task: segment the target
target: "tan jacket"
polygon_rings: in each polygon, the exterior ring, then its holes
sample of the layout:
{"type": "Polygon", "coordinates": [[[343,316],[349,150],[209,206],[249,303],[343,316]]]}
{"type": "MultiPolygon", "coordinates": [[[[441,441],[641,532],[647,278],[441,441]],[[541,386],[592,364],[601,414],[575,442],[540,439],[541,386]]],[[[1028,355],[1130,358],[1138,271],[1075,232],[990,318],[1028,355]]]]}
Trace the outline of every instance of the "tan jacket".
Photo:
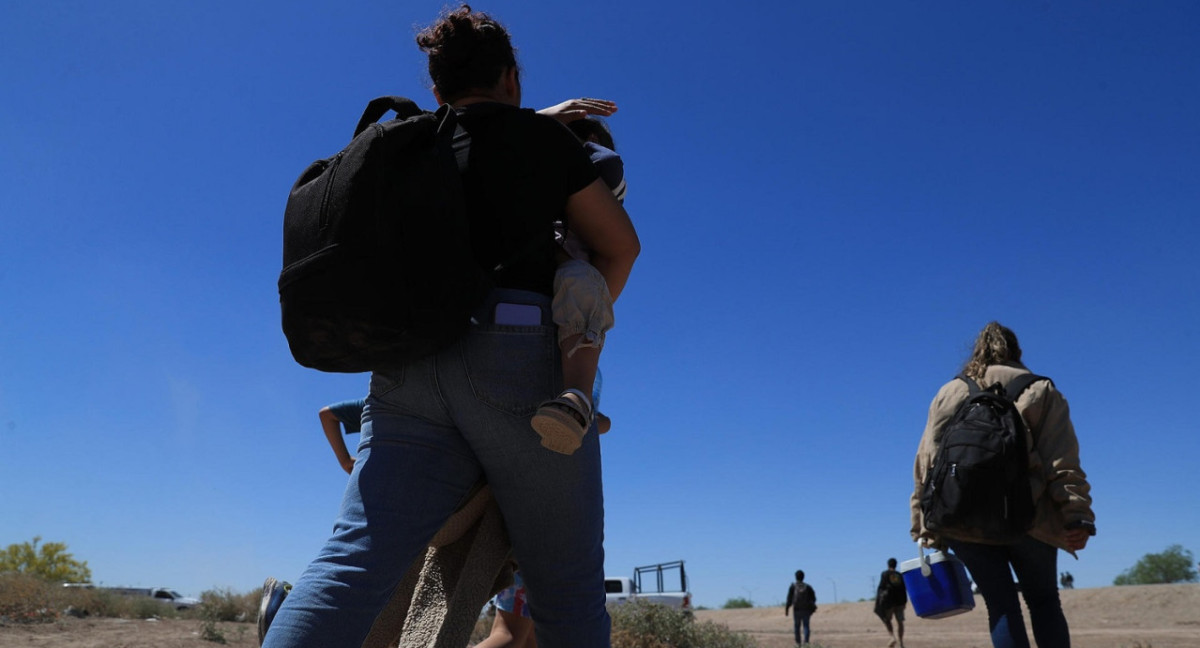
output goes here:
{"type": "MultiPolygon", "coordinates": [[[[1070,419],[1067,401],[1048,381],[1037,381],[1017,399],[1016,406],[1031,433],[1030,478],[1036,509],[1034,525],[1029,534],[1040,541],[1064,549],[1066,524],[1083,521],[1094,524],[1095,517],[1091,507],[1090,486],[1080,465],[1078,442],[1070,419]]],[[[914,491],[910,500],[913,539],[925,538],[938,542],[942,540],[924,527],[920,504],[922,488],[937,451],[935,443],[961,403],[967,399],[969,392],[966,383],[956,379],[943,385],[931,403],[926,426],[918,448],[914,464],[914,491]]],[[[988,366],[981,386],[985,387],[996,382],[1006,385],[1018,375],[1030,372],[1018,362],[988,366]]],[[[955,539],[972,542],[996,543],[980,533],[955,533],[955,539]]]]}

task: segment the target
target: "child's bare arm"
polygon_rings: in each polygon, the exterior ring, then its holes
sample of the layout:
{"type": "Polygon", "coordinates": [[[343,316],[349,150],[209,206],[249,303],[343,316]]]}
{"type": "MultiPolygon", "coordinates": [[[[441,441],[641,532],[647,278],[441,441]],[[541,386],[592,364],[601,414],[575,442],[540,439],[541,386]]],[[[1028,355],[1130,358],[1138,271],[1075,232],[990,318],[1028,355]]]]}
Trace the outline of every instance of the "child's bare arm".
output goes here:
{"type": "Polygon", "coordinates": [[[324,407],[319,412],[319,416],[324,433],[340,465],[349,475],[352,471],[355,460],[349,453],[343,436],[340,422],[329,407],[324,407]]]}
{"type": "Polygon", "coordinates": [[[636,231],[626,212],[602,180],[598,179],[573,195],[567,201],[566,212],[569,230],[575,232],[591,252],[590,262],[604,277],[614,302],[622,291],[641,248],[636,231]]]}

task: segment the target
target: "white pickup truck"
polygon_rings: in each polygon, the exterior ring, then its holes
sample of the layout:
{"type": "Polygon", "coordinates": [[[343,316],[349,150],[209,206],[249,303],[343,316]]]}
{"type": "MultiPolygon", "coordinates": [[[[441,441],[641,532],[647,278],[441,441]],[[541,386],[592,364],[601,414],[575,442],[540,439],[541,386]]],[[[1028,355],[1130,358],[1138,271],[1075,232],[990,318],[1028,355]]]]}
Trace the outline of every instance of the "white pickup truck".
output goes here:
{"type": "Polygon", "coordinates": [[[635,568],[633,578],[625,577],[610,577],[605,579],[607,604],[622,604],[630,600],[642,600],[689,612],[693,609],[683,560],[635,568]],[[668,586],[667,580],[674,584],[674,572],[678,573],[679,590],[668,586]]]}
{"type": "Polygon", "coordinates": [[[124,596],[145,597],[153,598],[178,610],[190,609],[200,604],[199,599],[183,596],[174,590],[160,587],[144,588],[114,587],[102,587],[101,589],[124,596]]]}

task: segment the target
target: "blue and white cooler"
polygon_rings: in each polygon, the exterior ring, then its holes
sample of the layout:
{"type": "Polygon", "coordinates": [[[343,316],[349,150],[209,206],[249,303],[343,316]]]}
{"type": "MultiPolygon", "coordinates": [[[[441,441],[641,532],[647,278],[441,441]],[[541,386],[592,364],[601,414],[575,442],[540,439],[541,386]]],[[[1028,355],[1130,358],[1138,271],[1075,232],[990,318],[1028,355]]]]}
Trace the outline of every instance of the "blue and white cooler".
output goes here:
{"type": "Polygon", "coordinates": [[[919,558],[902,562],[900,568],[909,598],[918,617],[932,619],[944,618],[972,610],[975,604],[965,566],[956,556],[937,551],[928,554],[918,545],[919,558]]]}

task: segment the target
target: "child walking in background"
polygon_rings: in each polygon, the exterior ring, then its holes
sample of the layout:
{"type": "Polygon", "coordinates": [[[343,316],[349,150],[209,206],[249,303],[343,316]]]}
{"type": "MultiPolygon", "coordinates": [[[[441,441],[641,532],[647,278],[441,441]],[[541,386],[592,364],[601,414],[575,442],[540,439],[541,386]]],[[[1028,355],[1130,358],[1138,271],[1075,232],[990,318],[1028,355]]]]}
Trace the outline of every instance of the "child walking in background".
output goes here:
{"type": "MultiPolygon", "coordinates": [[[[602,275],[590,262],[591,254],[578,237],[560,222],[556,230],[559,247],[559,264],[554,280],[553,319],[558,328],[558,340],[562,355],[562,368],[565,389],[559,396],[541,405],[531,421],[532,426],[542,438],[542,446],[557,452],[570,455],[579,447],[594,418],[601,434],[611,427],[611,420],[598,412],[598,364],[606,333],[614,324],[611,294],[602,275]]],[[[566,102],[539,112],[561,119],[579,137],[602,178],[618,200],[623,203],[626,190],[622,160],[616,152],[612,135],[604,123],[587,115],[610,115],[616,111],[616,103],[594,99],[580,99],[566,102]]]]}

